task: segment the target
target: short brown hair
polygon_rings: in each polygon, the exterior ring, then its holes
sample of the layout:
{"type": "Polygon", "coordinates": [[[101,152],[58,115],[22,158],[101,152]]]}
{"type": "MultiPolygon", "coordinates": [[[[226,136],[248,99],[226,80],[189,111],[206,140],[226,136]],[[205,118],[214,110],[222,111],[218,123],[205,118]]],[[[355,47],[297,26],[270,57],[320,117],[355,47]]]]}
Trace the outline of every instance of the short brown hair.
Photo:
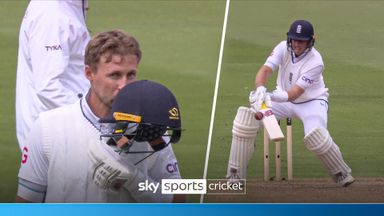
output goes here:
{"type": "Polygon", "coordinates": [[[135,38],[120,30],[111,30],[113,31],[108,31],[100,33],[96,35],[91,39],[86,48],[85,53],[85,64],[90,66],[93,71],[97,71],[97,65],[100,61],[101,57],[106,57],[106,62],[110,62],[112,60],[112,56],[115,55],[125,56],[128,55],[135,55],[138,57],[138,61],[140,61],[142,55],[138,41],[135,38]]]}

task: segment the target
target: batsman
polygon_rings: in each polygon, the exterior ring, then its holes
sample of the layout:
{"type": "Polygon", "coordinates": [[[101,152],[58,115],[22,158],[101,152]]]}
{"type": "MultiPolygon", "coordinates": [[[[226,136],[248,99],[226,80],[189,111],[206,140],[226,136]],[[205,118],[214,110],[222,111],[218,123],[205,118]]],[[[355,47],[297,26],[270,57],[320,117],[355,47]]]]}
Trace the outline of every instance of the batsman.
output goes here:
{"type": "Polygon", "coordinates": [[[301,120],[304,126],[304,146],[318,157],[328,172],[335,182],[344,187],[353,183],[354,179],[351,174],[351,169],[346,163],[338,146],[333,140],[327,128],[328,110],[328,88],[326,88],[323,78],[324,64],[321,55],[314,47],[315,40],[314,29],[311,23],[305,20],[296,20],[291,25],[287,34],[287,40],[281,42],[275,46],[271,54],[257,72],[255,82],[256,86],[256,90],[250,92],[249,98],[250,104],[250,108],[246,107],[239,107],[234,121],[232,133],[232,142],[229,159],[227,173],[227,178],[232,179],[245,179],[247,166],[255,147],[254,143],[258,130],[263,126],[261,121],[255,120],[255,113],[261,110],[264,103],[271,108],[277,119],[290,118],[297,118],[301,120]],[[267,92],[266,85],[269,78],[275,70],[278,70],[276,85],[276,89],[271,92],[267,92]]]}

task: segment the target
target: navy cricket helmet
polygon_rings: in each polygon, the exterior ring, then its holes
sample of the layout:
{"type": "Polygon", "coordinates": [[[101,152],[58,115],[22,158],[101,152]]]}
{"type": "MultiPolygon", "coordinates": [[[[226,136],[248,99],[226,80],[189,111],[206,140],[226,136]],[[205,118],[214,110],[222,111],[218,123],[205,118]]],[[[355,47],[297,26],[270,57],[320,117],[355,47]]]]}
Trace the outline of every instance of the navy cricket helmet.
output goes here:
{"type": "Polygon", "coordinates": [[[181,118],[178,104],[174,95],[168,88],[158,83],[147,80],[140,80],[129,84],[120,90],[113,103],[111,113],[108,117],[100,120],[101,123],[114,123],[115,125],[112,133],[101,135],[104,137],[109,137],[113,138],[107,143],[110,145],[116,145],[117,140],[123,136],[127,137],[130,142],[126,146],[125,152],[130,153],[129,149],[133,141],[142,142],[149,142],[154,151],[158,151],[164,148],[170,143],[177,143],[181,136],[181,118]],[[160,144],[152,145],[151,142],[157,139],[166,137],[164,136],[168,136],[169,140],[165,141],[160,144]]]}
{"type": "Polygon", "coordinates": [[[311,23],[305,20],[297,20],[292,23],[288,32],[287,31],[287,35],[289,39],[300,40],[312,40],[314,37],[314,29],[311,23]]]}
{"type": "Polygon", "coordinates": [[[288,49],[292,49],[292,40],[294,40],[309,41],[307,47],[308,51],[314,46],[315,40],[314,33],[314,29],[312,25],[309,21],[303,20],[295,20],[291,25],[288,32],[287,33],[287,43],[288,49]]]}

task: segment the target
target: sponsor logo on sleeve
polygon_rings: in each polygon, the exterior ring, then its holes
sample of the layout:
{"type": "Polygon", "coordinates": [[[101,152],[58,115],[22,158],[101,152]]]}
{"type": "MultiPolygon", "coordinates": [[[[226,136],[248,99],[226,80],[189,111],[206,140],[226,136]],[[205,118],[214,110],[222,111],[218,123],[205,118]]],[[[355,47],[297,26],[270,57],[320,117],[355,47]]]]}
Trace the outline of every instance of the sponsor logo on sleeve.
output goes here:
{"type": "Polygon", "coordinates": [[[178,167],[178,163],[176,162],[172,163],[167,164],[166,168],[167,172],[172,173],[178,172],[179,171],[178,167]]]}
{"type": "Polygon", "coordinates": [[[311,84],[314,82],[313,80],[306,77],[307,76],[302,76],[301,79],[305,82],[311,84]]]}

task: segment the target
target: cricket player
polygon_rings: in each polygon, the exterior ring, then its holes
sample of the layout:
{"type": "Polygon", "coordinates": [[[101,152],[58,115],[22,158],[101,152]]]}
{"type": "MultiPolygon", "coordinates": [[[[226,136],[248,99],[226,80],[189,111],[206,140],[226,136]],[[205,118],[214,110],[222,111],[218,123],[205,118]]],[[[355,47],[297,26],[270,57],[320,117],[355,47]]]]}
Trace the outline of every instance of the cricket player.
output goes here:
{"type": "Polygon", "coordinates": [[[87,7],[87,0],[55,0],[45,1],[31,0],[27,8],[20,28],[16,88],[16,133],[20,149],[24,151],[28,137],[27,135],[31,128],[32,124],[37,118],[39,113],[45,111],[78,101],[79,97],[85,94],[89,88],[89,83],[84,74],[84,54],[85,48],[90,39],[85,20],[85,14],[87,7]]]}
{"type": "Polygon", "coordinates": [[[304,128],[304,143],[308,150],[312,151],[320,160],[335,182],[345,187],[354,182],[354,179],[351,174],[351,169],[345,162],[337,145],[333,140],[327,128],[328,96],[328,90],[325,86],[323,78],[324,63],[320,54],[314,47],[315,40],[314,33],[314,29],[311,23],[305,20],[297,20],[292,23],[287,34],[287,40],[279,43],[273,50],[271,54],[255,76],[256,90],[251,92],[249,97],[251,108],[239,107],[233,126],[233,137],[228,166],[227,178],[246,178],[246,168],[254,150],[254,143],[257,132],[261,128],[260,121],[255,120],[254,113],[261,110],[263,102],[270,106],[277,119],[288,118],[298,118],[303,122],[304,128]],[[273,73],[273,72],[278,69],[276,89],[271,92],[267,92],[266,86],[268,79],[273,73]]]}
{"type": "Polygon", "coordinates": [[[155,185],[163,178],[180,178],[177,161],[169,142],[177,142],[180,135],[181,120],[178,114],[178,106],[172,94],[163,86],[147,81],[136,81],[136,75],[141,56],[141,50],[136,39],[119,30],[115,30],[100,33],[93,37],[87,46],[85,54],[85,74],[91,85],[87,94],[74,104],[65,106],[41,113],[33,125],[21,163],[17,196],[17,201],[22,202],[163,202],[179,201],[184,197],[162,194],[160,188],[149,190],[139,190],[138,184],[155,185]],[[166,131],[172,135],[170,139],[162,136],[166,131]],[[170,113],[171,108],[175,110],[171,121],[170,113]],[[101,119],[109,120],[109,123],[101,123],[101,119]]]}

